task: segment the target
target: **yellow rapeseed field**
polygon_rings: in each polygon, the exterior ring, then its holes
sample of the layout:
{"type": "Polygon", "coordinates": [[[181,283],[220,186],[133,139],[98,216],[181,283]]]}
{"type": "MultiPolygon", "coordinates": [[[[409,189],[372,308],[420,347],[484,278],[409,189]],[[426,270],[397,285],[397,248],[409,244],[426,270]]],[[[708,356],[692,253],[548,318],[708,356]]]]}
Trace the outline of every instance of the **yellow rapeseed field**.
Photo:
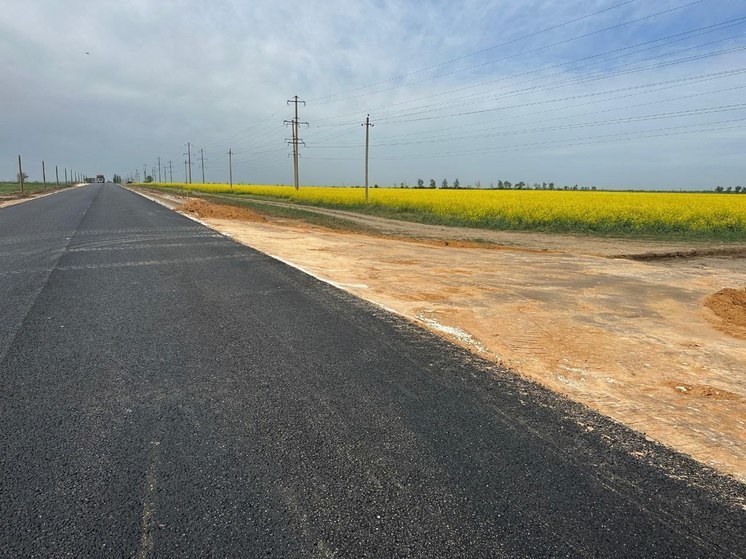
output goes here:
{"type": "Polygon", "coordinates": [[[363,188],[302,187],[297,191],[289,186],[245,185],[208,184],[179,184],[166,186],[217,194],[242,194],[285,199],[302,204],[361,210],[389,215],[401,214],[405,217],[425,222],[502,229],[528,229],[550,231],[648,235],[677,234],[746,240],[746,195],[741,194],[526,190],[458,190],[381,188],[369,190],[369,203],[366,207],[363,188]]]}

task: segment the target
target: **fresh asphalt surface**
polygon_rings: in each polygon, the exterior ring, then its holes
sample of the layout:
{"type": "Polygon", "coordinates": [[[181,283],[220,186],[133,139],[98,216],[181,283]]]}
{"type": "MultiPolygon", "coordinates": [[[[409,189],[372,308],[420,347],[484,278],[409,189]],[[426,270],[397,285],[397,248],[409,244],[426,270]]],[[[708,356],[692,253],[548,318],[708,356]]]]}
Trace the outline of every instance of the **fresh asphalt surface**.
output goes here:
{"type": "Polygon", "coordinates": [[[746,551],[744,487],[601,417],[493,366],[403,321],[122,188],[107,183],[78,188],[0,210],[0,557],[443,557],[738,557],[746,551]]]}

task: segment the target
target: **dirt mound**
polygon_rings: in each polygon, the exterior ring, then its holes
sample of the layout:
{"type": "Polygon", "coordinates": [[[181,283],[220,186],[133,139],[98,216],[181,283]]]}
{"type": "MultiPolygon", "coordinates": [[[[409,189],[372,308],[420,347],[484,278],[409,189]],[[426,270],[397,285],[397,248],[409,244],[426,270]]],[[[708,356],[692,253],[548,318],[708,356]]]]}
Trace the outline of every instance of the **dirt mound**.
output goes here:
{"type": "Polygon", "coordinates": [[[746,288],[737,289],[725,288],[706,298],[704,303],[706,307],[713,311],[720,319],[716,325],[723,331],[735,337],[746,339],[746,288]]]}
{"type": "Polygon", "coordinates": [[[191,199],[179,207],[178,211],[195,215],[201,218],[233,219],[245,221],[260,222],[267,221],[265,217],[254,211],[249,208],[210,203],[203,200],[191,199]]]}

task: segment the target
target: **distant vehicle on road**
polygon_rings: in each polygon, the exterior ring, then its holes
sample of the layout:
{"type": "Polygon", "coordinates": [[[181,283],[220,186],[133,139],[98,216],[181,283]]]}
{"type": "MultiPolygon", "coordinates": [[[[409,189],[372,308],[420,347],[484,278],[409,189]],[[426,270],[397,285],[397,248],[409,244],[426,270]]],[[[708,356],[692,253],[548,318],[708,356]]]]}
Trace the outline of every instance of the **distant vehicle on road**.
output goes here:
{"type": "Polygon", "coordinates": [[[96,176],[96,182],[99,183],[104,183],[105,181],[105,179],[104,175],[100,174],[96,176]]]}

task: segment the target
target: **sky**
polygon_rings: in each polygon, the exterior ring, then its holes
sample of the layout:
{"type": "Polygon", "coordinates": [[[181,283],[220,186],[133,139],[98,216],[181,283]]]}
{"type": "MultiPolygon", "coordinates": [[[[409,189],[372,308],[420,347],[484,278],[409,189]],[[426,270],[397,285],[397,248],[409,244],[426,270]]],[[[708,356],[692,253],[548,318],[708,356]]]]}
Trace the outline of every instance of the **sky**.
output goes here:
{"type": "Polygon", "coordinates": [[[463,0],[459,2],[435,0],[318,0],[271,2],[260,0],[5,0],[0,16],[0,179],[14,179],[20,154],[30,180],[41,180],[41,161],[52,179],[55,167],[85,174],[142,178],[144,172],[162,180],[185,181],[187,152],[191,152],[192,182],[206,182],[229,182],[229,149],[234,183],[293,184],[291,130],[284,122],[294,117],[290,99],[298,95],[300,128],[300,184],[357,186],[364,183],[365,119],[370,114],[369,184],[416,186],[418,181],[489,187],[499,180],[614,189],[705,189],[746,184],[746,0],[463,0]]]}

